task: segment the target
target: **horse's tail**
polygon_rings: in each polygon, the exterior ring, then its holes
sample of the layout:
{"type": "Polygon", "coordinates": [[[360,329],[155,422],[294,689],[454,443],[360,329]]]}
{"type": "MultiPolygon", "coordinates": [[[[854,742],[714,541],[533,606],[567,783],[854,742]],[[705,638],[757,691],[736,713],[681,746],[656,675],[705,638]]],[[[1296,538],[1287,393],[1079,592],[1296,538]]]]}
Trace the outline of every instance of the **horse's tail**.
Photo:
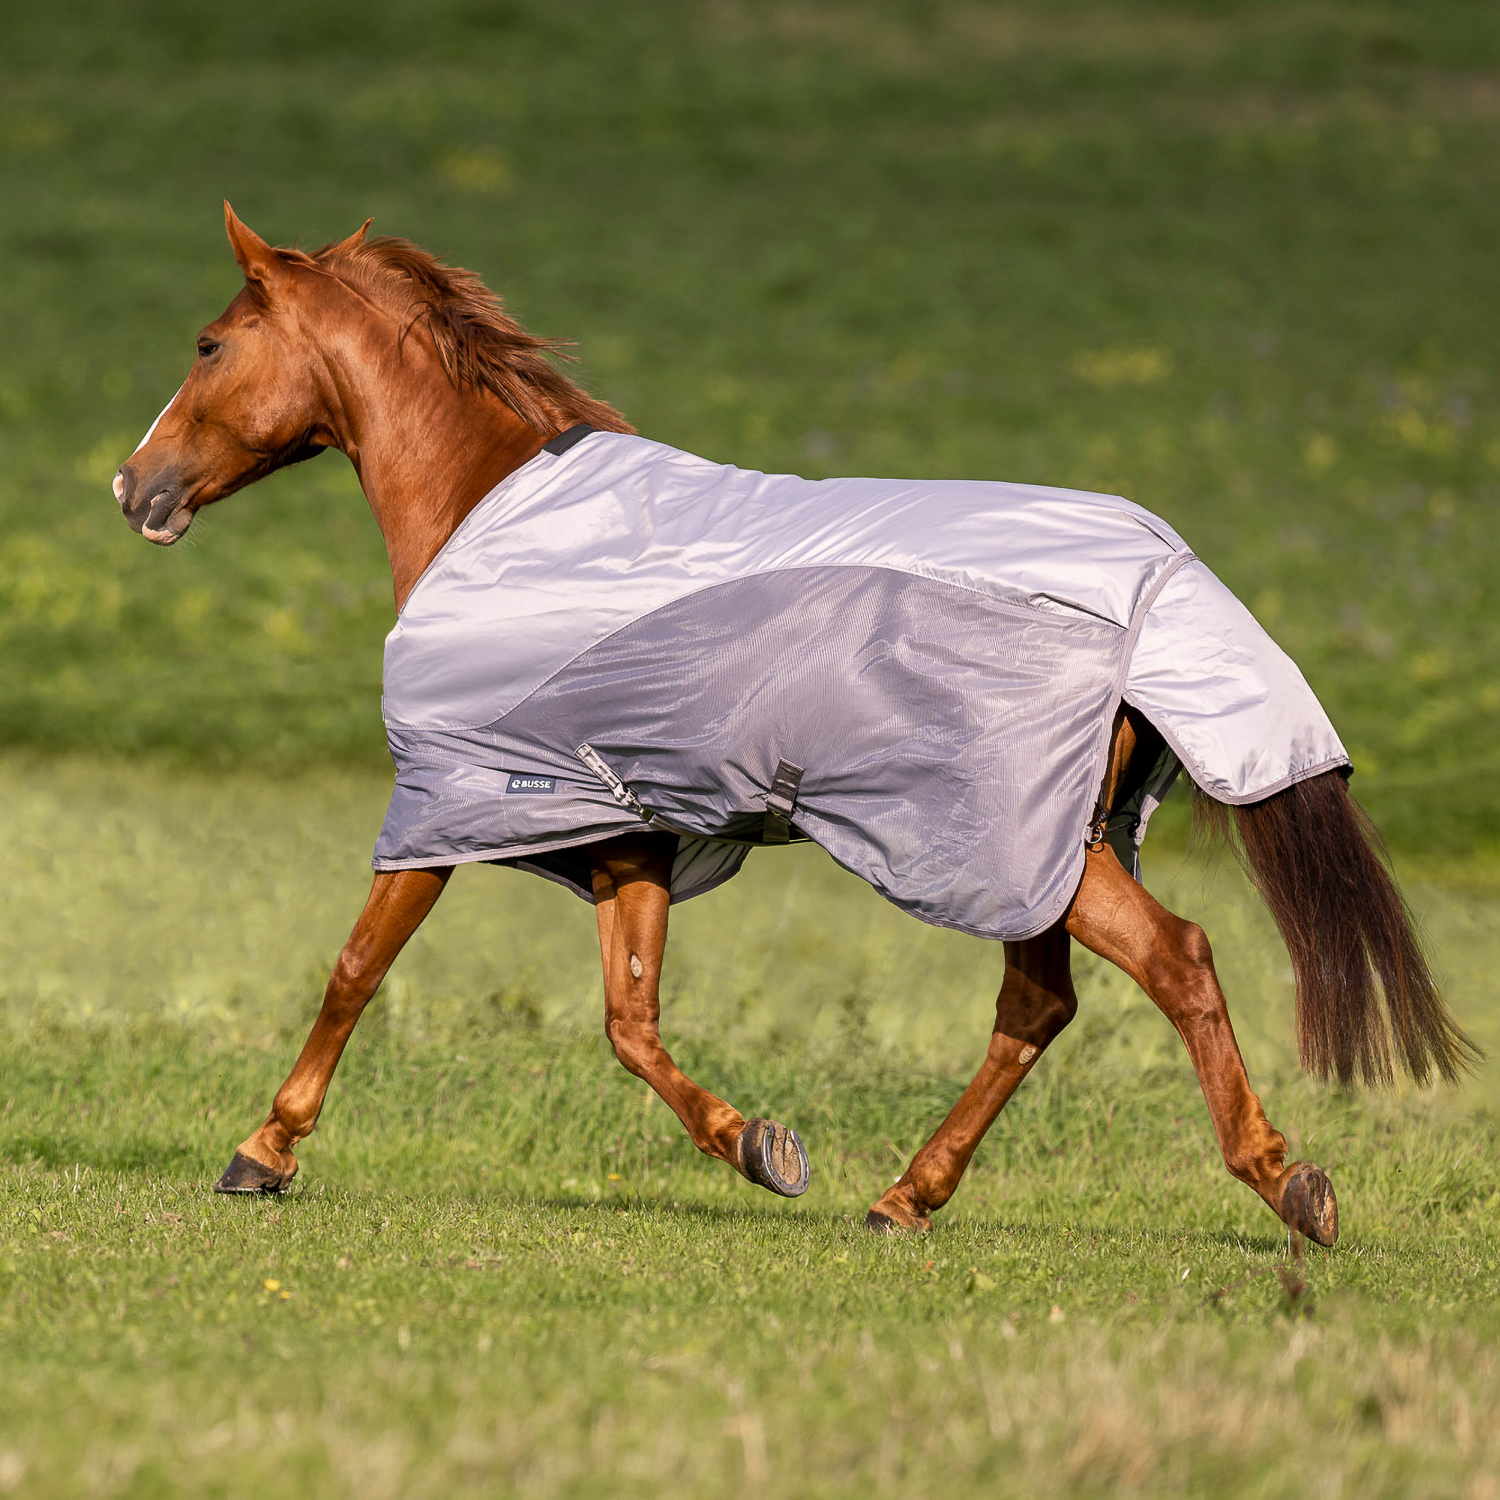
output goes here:
{"type": "Polygon", "coordinates": [[[1393,1046],[1401,1064],[1419,1084],[1434,1070],[1451,1083],[1483,1056],[1457,1024],[1439,993],[1413,929],[1411,916],[1388,868],[1384,847],[1371,821],[1347,791],[1343,774],[1329,771],[1299,782],[1259,802],[1230,808],[1201,794],[1195,796],[1195,823],[1212,838],[1231,845],[1273,915],[1290,954],[1295,975],[1298,1048],[1302,1066],[1315,1075],[1349,1084],[1357,1075],[1370,1085],[1391,1083],[1393,1046]]]}

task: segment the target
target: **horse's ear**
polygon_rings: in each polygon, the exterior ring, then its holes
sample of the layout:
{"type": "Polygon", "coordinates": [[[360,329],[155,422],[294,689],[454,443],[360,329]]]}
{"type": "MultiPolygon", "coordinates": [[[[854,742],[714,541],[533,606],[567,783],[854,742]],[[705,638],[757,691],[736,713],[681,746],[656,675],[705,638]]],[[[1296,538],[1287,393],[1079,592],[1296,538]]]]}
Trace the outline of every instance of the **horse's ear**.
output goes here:
{"type": "Polygon", "coordinates": [[[226,199],[224,203],[225,226],[228,238],[235,255],[248,283],[263,285],[270,281],[281,268],[282,263],[270,245],[240,220],[226,199]]]}
{"type": "Polygon", "coordinates": [[[319,254],[326,254],[332,256],[341,256],[352,252],[360,247],[372,222],[372,218],[367,218],[359,228],[344,239],[327,247],[319,254]]]}

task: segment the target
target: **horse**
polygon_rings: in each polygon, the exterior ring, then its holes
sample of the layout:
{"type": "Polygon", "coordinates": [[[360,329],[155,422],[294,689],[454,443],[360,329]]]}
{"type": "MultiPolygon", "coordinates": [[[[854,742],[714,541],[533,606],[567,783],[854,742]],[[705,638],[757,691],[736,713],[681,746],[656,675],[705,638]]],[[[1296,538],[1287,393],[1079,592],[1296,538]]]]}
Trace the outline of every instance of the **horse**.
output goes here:
{"type": "MultiPolygon", "coordinates": [[[[606,1034],[619,1061],[670,1105],[697,1148],[778,1195],[800,1196],[812,1176],[801,1137],[776,1121],[746,1117],[679,1070],[661,1037],[659,987],[671,900],[726,879],[750,847],[811,836],[916,915],[1002,940],[1005,964],[984,1061],[946,1118],[866,1215],[872,1231],[928,1231],[1003,1106],[1077,1011],[1069,954],[1075,940],[1139,983],[1180,1034],[1200,1082],[1224,1162],[1292,1230],[1326,1247],[1338,1239],[1338,1200],[1326,1172],[1294,1160],[1250,1085],[1203,928],[1162,907],[1141,883],[1135,854],[1148,812],[1186,762],[1206,830],[1233,847],[1274,916],[1293,962],[1300,1063],[1317,1077],[1385,1084],[1398,1064],[1414,1078],[1455,1080],[1479,1056],[1440,998],[1372,826],[1346,789],[1347,759],[1300,676],[1165,523],[1124,501],[1039,489],[882,488],[867,531],[848,527],[834,568],[803,570],[814,524],[806,482],[719,468],[636,437],[626,418],[561,372],[558,345],[526,332],[479,279],[403,239],[356,233],[313,252],[268,245],[224,203],[225,228],[245,285],[201,332],[190,374],[113,481],[127,524],[159,547],[178,543],[199,511],[279,469],[337,448],[351,461],[387,547],[398,622],[387,648],[386,715],[399,778],[368,899],[333,969],[309,1037],[262,1123],[236,1149],[215,1190],[228,1194],[278,1194],[290,1185],[348,1039],[391,965],[465,859],[517,864],[564,881],[594,904],[604,979],[606,1034]],[[913,579],[920,608],[860,638],[860,684],[900,669],[898,689],[873,712],[883,727],[929,696],[950,758],[985,740],[985,681],[929,637],[948,608],[1007,683],[1006,721],[1031,734],[1028,691],[1065,715],[1074,678],[1092,695],[1071,739],[1026,752],[1030,782],[998,788],[950,760],[884,743],[868,757],[875,780],[892,768],[917,784],[918,813],[891,825],[894,802],[813,761],[829,749],[761,762],[713,740],[714,708],[652,759],[597,740],[543,752],[474,727],[490,721],[432,707],[433,685],[468,672],[433,621],[460,594],[501,622],[485,640],[535,638],[507,704],[560,693],[587,721],[604,688],[567,678],[580,619],[626,683],[662,665],[638,626],[709,595],[735,616],[726,650],[765,639],[764,617],[780,610],[776,654],[799,692],[806,660],[856,650],[837,633],[866,608],[849,588],[881,589],[886,613],[913,579]],[[1225,622],[1224,651],[1247,647],[1275,698],[1295,699],[1298,748],[1249,781],[1221,784],[1192,738],[1217,731],[1191,683],[1130,687],[1123,670],[1146,654],[1172,589],[1178,618],[1225,622]],[[1112,621],[1083,584],[1002,598],[939,551],[977,525],[993,529],[1007,558],[1062,511],[1145,549],[1140,588],[1112,621]],[[531,579],[505,548],[571,525],[589,537],[634,505],[649,545],[625,566],[607,557],[608,580],[531,579]],[[658,555],[673,524],[727,505],[719,540],[733,548],[758,528],[792,547],[798,568],[755,565],[720,587],[713,547],[658,555]],[[559,809],[523,849],[467,827],[437,836],[445,786],[476,784],[517,828],[559,809]],[[765,591],[791,575],[832,591],[826,650],[795,590],[772,610],[765,591]],[[928,530],[934,551],[898,563],[881,531],[894,507],[928,530]],[[1005,859],[1025,863],[1033,846],[1049,849],[1029,896],[1008,894],[1005,859]],[[491,759],[454,777],[433,762],[437,742],[491,759]],[[924,841],[944,844],[942,878],[913,891],[909,870],[926,869],[924,841]],[[622,590],[658,588],[624,626],[612,615],[622,590]],[[647,468],[673,490],[675,509],[637,489],[647,468]],[[928,686],[954,671],[966,672],[963,703],[928,686]],[[691,750],[699,756],[690,777],[670,768],[691,750]],[[951,818],[934,799],[968,797],[951,818]],[[996,844],[989,824],[1022,830],[996,844]]],[[[1067,572],[1073,549],[1049,544],[1067,572]]]]}

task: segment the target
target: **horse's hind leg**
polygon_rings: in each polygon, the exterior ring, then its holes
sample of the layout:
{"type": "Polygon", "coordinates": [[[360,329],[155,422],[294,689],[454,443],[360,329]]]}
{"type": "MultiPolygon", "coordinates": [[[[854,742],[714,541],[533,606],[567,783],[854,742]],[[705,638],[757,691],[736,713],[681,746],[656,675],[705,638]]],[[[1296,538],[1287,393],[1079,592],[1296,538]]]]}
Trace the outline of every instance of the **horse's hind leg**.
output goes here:
{"type": "Polygon", "coordinates": [[[870,1209],[866,1222],[871,1230],[931,1229],[931,1215],[951,1198],[978,1144],[1046,1046],[1063,1030],[1077,1010],[1071,977],[1068,934],[1060,924],[1035,938],[1005,944],[1006,969],[996,1006],[996,1022],[984,1063],[945,1121],[914,1158],[906,1172],[870,1209]]]}
{"type": "Polygon", "coordinates": [[[739,1111],[681,1073],[662,1042],[659,1029],[659,982],[666,938],[671,872],[677,840],[657,835],[623,836],[600,846],[595,854],[593,879],[606,997],[606,1032],[621,1064],[648,1084],[673,1110],[700,1151],[724,1160],[751,1181],[787,1197],[805,1192],[811,1177],[806,1153],[796,1133],[765,1119],[745,1120],[739,1111]]]}
{"type": "Polygon", "coordinates": [[[1228,1170],[1255,1190],[1287,1224],[1324,1246],[1337,1238],[1337,1207],[1331,1183],[1322,1171],[1308,1163],[1285,1164],[1286,1140],[1268,1121],[1249,1083],[1204,932],[1161,907],[1122,867],[1107,845],[1088,852],[1083,880],[1065,921],[1069,932],[1091,950],[1119,966],[1141,986],[1179,1031],[1194,1064],[1228,1170]]]}
{"type": "Polygon", "coordinates": [[[452,870],[436,868],[376,874],[368,901],[331,974],[318,1017],[294,1067],[276,1095],[266,1120],[238,1149],[214,1189],[222,1193],[265,1193],[283,1190],[298,1170],[293,1147],[313,1131],[330,1083],[345,1046],[363,1010],[400,951],[439,897],[452,870]]]}

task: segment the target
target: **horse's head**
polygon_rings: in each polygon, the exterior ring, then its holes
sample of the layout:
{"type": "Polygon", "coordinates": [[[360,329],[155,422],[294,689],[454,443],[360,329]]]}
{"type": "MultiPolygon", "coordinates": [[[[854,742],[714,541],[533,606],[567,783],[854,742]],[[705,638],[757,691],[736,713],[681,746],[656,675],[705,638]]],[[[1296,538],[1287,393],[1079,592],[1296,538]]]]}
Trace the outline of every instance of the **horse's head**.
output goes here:
{"type": "MultiPolygon", "coordinates": [[[[172,545],[187,531],[197,511],[287,464],[314,456],[334,442],[327,399],[327,370],[312,330],[328,280],[308,257],[276,251],[238,219],[226,201],[225,219],[228,236],[246,283],[222,315],[198,334],[196,360],[186,380],[114,479],[114,493],[129,524],[152,543],[172,545]]],[[[364,236],[363,227],[344,244],[353,246],[364,236]]]]}

